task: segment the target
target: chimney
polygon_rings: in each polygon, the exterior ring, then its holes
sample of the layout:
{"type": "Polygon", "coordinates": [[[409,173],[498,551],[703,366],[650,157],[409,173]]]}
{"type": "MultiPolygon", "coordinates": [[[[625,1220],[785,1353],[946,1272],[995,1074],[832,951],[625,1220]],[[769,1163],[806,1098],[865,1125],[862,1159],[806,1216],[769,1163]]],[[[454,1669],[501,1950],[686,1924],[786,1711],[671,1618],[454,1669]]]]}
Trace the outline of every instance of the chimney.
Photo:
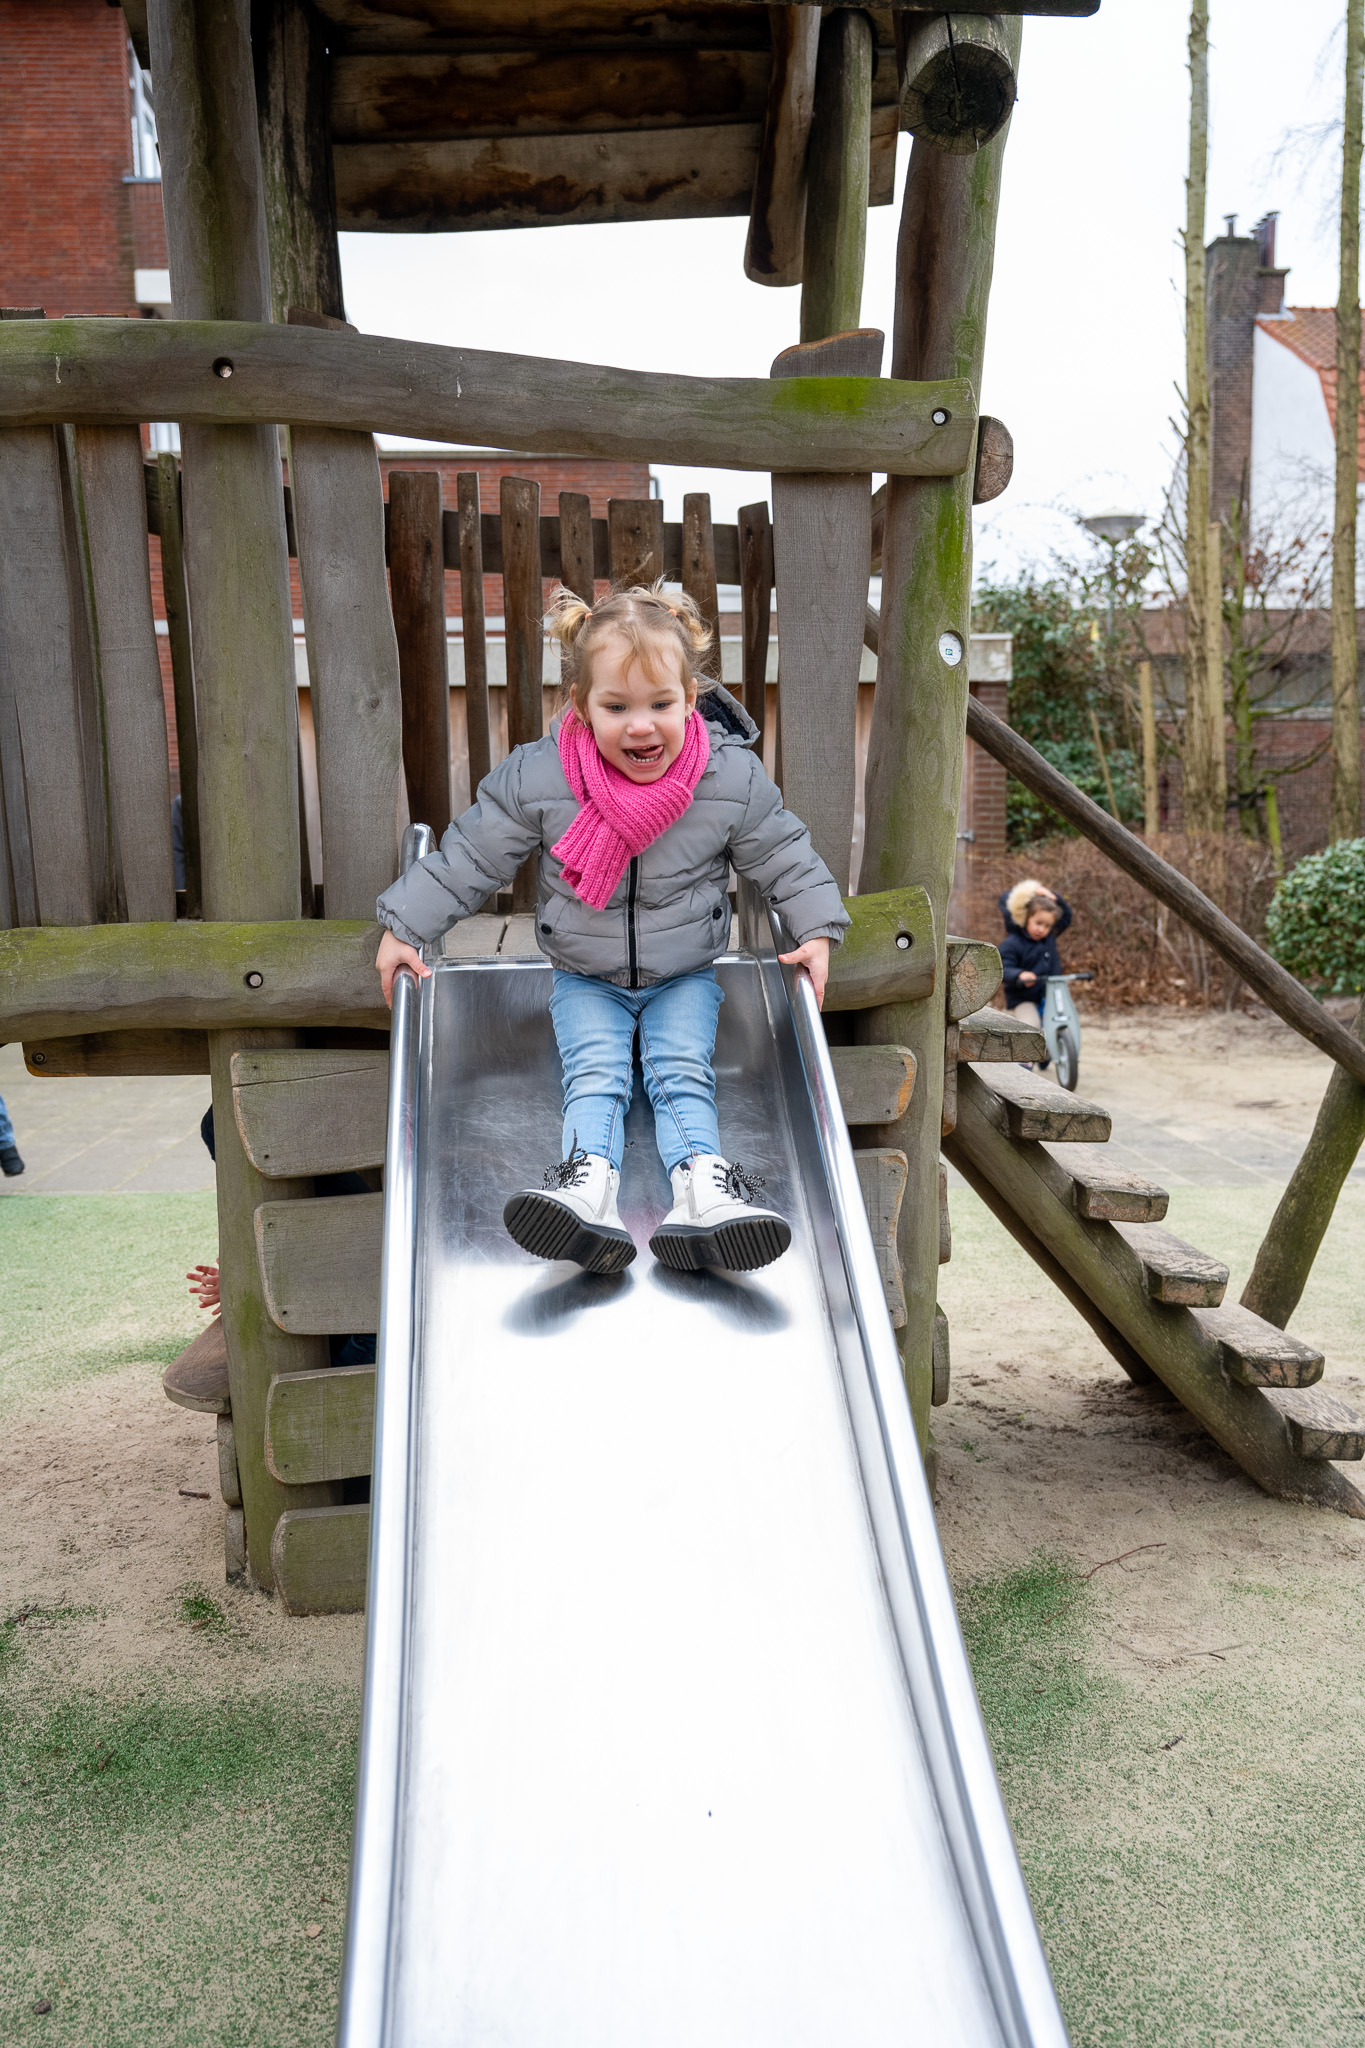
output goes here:
{"type": "MultiPolygon", "coordinates": [[[[1213,240],[1206,249],[1207,339],[1211,405],[1211,517],[1222,520],[1244,500],[1249,481],[1251,434],[1252,368],[1255,320],[1258,312],[1267,246],[1265,221],[1249,234],[1228,233],[1213,240]]],[[[1273,261],[1273,216],[1268,216],[1269,250],[1273,261]]],[[[1235,228],[1236,216],[1227,216],[1229,229],[1235,228]]]]}
{"type": "Polygon", "coordinates": [[[1260,260],[1258,272],[1256,312],[1259,317],[1284,317],[1284,286],[1289,270],[1275,266],[1276,231],[1278,216],[1277,212],[1268,212],[1254,227],[1253,236],[1257,243],[1260,260]]]}

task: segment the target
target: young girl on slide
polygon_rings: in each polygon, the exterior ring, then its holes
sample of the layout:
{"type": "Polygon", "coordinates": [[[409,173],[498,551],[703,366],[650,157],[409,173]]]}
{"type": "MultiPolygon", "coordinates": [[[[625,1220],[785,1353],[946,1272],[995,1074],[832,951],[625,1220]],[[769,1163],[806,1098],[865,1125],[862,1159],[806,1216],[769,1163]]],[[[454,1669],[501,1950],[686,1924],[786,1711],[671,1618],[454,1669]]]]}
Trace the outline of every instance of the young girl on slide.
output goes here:
{"type": "Polygon", "coordinates": [[[555,968],[550,1007],[564,1073],[563,1155],[538,1188],[514,1192],[503,1210],[507,1229],[522,1248],[547,1259],[568,1259],[595,1273],[619,1272],[636,1256],[616,1205],[636,1043],[674,1204],[649,1241],[656,1260],[676,1270],[760,1268],[781,1255],[791,1239],[787,1220],[751,1200],[759,1184],[722,1154],[711,1061],[722,994],[712,963],[727,947],[730,932],[729,869],[752,879],[781,914],[798,944],[783,960],[806,968],[822,1001],[831,946],[849,923],[836,883],[752,750],[757,730],[732,696],[698,672],[711,636],[692,601],[654,587],[614,592],[591,607],[562,591],[550,627],[561,648],[570,703],[543,739],[517,748],[481,783],[475,803],[448,829],[439,851],[420,862],[378,899],[385,931],[376,960],[387,1002],[398,966],[429,974],[417,950],[475,911],[538,850],[537,942],[555,968]]]}

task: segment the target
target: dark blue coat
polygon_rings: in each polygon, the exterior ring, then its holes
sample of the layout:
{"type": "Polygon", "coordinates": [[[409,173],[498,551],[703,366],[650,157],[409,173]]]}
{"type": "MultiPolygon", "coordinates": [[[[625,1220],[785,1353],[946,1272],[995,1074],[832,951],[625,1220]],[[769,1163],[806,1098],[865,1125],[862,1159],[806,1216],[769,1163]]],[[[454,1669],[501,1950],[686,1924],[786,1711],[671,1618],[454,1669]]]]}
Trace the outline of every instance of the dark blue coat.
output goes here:
{"type": "Polygon", "coordinates": [[[1006,893],[998,899],[1007,932],[1000,949],[1004,972],[1004,990],[1007,1009],[1012,1010],[1024,1001],[1036,1002],[1041,1013],[1046,994],[1045,977],[1063,973],[1056,940],[1072,921],[1072,911],[1061,895],[1057,895],[1057,918],[1047,936],[1041,940],[1033,940],[1009,915],[1006,893]],[[1031,972],[1038,978],[1034,983],[1021,985],[1018,978],[1023,971],[1031,972]]]}

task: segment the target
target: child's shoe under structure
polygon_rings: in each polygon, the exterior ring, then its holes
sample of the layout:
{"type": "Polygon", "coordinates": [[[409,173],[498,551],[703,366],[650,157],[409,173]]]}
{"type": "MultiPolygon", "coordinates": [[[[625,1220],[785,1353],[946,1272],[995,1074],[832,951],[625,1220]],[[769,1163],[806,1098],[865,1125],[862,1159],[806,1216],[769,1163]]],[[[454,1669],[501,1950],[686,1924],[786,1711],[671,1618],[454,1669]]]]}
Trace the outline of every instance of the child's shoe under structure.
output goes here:
{"type": "Polygon", "coordinates": [[[0,1151],[0,1169],[6,1177],[17,1177],[25,1172],[25,1164],[17,1149],[11,1146],[0,1151]]]}
{"type": "Polygon", "coordinates": [[[575,1148],[565,1160],[547,1170],[541,1190],[519,1190],[504,1206],[504,1224],[520,1247],[546,1260],[569,1260],[593,1273],[608,1274],[620,1271],[636,1257],[635,1244],[621,1222],[616,1205],[620,1174],[606,1159],[575,1148]]]}
{"type": "Polygon", "coordinates": [[[791,1226],[775,1211],[754,1205],[753,1198],[764,1182],[717,1155],[699,1155],[671,1171],[674,1206],[650,1239],[650,1250],[659,1263],[675,1271],[726,1270],[755,1270],[780,1258],[791,1242],[791,1226]]]}

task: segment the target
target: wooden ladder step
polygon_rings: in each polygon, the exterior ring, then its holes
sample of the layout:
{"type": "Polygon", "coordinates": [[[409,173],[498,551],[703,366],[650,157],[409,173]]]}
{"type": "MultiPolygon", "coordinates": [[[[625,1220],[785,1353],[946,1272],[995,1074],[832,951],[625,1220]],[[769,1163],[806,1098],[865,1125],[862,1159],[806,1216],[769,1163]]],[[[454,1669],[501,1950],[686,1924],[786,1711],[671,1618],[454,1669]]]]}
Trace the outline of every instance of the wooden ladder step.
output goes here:
{"type": "Polygon", "coordinates": [[[830,1055],[844,1117],[849,1126],[890,1124],[906,1112],[913,1090],[916,1068],[915,1056],[908,1048],[891,1044],[830,1047],[830,1055]]]}
{"type": "Polygon", "coordinates": [[[985,1008],[973,1012],[959,1022],[958,1059],[963,1062],[988,1063],[1039,1061],[1048,1057],[1044,1035],[1040,1028],[1009,1011],[985,1008]]]}
{"type": "Polygon", "coordinates": [[[265,1426],[265,1456],[268,1470],[284,1484],[299,1484],[344,1480],[370,1474],[372,1463],[376,1367],[370,1366],[328,1368],[272,1377],[267,1394],[265,1426]]]}
{"type": "Polygon", "coordinates": [[[227,1416],[231,1411],[226,1343],[222,1322],[216,1317],[165,1370],[162,1379],[163,1390],[171,1401],[189,1410],[227,1416]]]}
{"type": "Polygon", "coordinates": [[[1218,1341],[1228,1378],[1240,1385],[1303,1390],[1319,1382],[1325,1364],[1322,1353],[1269,1323],[1244,1306],[1233,1303],[1213,1309],[1197,1309],[1195,1313],[1205,1330],[1218,1341]]]}
{"type": "Polygon", "coordinates": [[[270,1548],[271,1567],[283,1610],[292,1615],[359,1612],[364,1610],[369,1558],[370,1508],[366,1505],[287,1510],[276,1524],[270,1548]]]}
{"type": "Polygon", "coordinates": [[[980,1070],[973,1064],[991,1104],[987,1111],[998,1130],[1011,1138],[1060,1142],[1107,1142],[1111,1134],[1111,1116],[1100,1107],[1074,1095],[1044,1077],[1010,1065],[989,1065],[980,1070]]]}
{"type": "Polygon", "coordinates": [[[1102,1159],[1074,1159],[1067,1155],[1059,1162],[1073,1184],[1074,1205],[1078,1214],[1092,1221],[1159,1223],[1167,1213],[1169,1198],[1166,1190],[1138,1175],[1102,1159]]]}
{"type": "Polygon", "coordinates": [[[234,1113],[244,1148],[253,1166],[264,1176],[278,1178],[334,1174],[383,1164],[387,1123],[388,1053],[383,1051],[276,1049],[234,1053],[231,1064],[234,1113]]]}
{"type": "Polygon", "coordinates": [[[1147,1296],[1168,1306],[1218,1308],[1222,1304],[1229,1277],[1228,1268],[1156,1224],[1115,1222],[1111,1227],[1123,1238],[1140,1262],[1147,1296]]]}
{"type": "Polygon", "coordinates": [[[267,1311],[278,1327],[296,1335],[340,1335],[378,1331],[384,1198],[379,1193],[278,1201],[260,1204],[255,1211],[256,1244],[267,1311]]]}
{"type": "Polygon", "coordinates": [[[1293,1449],[1303,1458],[1327,1462],[1359,1461],[1365,1456],[1365,1422],[1343,1402],[1316,1386],[1295,1388],[1267,1388],[1266,1397],[1284,1416],[1293,1449]]]}

